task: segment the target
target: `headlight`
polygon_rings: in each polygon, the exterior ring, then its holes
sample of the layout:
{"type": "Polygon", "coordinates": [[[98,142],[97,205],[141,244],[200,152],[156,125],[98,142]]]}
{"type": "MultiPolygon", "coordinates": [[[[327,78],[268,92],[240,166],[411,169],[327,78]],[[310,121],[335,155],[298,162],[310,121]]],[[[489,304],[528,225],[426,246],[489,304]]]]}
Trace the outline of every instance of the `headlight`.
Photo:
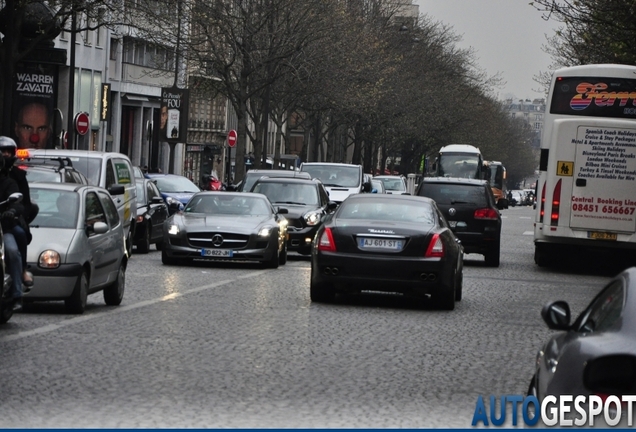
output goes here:
{"type": "Polygon", "coordinates": [[[177,235],[179,232],[179,228],[178,226],[173,224],[174,225],[170,225],[168,232],[171,235],[177,235]]]}
{"type": "Polygon", "coordinates": [[[258,233],[258,236],[263,237],[269,237],[273,230],[273,227],[269,226],[267,226],[262,228],[261,228],[258,233]]]}
{"type": "Polygon", "coordinates": [[[320,223],[321,217],[321,213],[318,211],[312,211],[307,213],[303,216],[308,226],[314,226],[320,223]]]}
{"type": "Polygon", "coordinates": [[[40,255],[38,261],[38,265],[43,268],[58,268],[60,265],[60,257],[59,253],[53,250],[44,250],[40,255]]]}

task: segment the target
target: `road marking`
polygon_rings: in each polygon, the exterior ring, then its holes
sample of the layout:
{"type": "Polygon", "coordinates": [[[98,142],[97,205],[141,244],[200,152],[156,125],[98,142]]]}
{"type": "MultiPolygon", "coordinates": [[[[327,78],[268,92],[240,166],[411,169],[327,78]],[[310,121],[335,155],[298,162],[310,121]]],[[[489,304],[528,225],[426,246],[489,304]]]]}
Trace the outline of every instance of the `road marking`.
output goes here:
{"type": "Polygon", "coordinates": [[[521,219],[530,219],[533,217],[523,216],[518,217],[521,219]]]}
{"type": "Polygon", "coordinates": [[[523,232],[523,235],[526,236],[534,235],[534,231],[527,231],[523,232]]]}
{"type": "Polygon", "coordinates": [[[45,334],[69,326],[114,314],[118,314],[127,312],[131,310],[153,305],[162,302],[172,300],[179,297],[212,289],[244,279],[260,276],[268,271],[259,271],[257,272],[252,272],[238,276],[233,279],[224,280],[183,291],[183,292],[172,293],[155,299],[142,301],[129,305],[122,306],[107,312],[106,314],[102,313],[98,313],[72,318],[56,324],[50,324],[30,330],[21,331],[15,334],[0,337],[0,342],[7,342],[16,340],[31,336],[45,334]]]}

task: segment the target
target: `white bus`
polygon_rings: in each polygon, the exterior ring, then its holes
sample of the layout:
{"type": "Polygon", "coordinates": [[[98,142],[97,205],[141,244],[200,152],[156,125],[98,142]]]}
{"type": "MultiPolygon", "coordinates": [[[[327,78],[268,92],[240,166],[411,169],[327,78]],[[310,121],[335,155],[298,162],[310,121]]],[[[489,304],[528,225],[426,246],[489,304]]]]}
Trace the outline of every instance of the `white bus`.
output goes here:
{"type": "Polygon", "coordinates": [[[434,171],[436,176],[481,179],[483,178],[483,159],[479,149],[471,145],[463,144],[453,144],[442,147],[439,151],[437,158],[435,162],[434,171]]]}
{"type": "Polygon", "coordinates": [[[600,64],[564,68],[554,72],[548,95],[541,146],[540,175],[537,185],[537,210],[534,227],[535,261],[538,266],[545,266],[566,252],[605,249],[636,250],[636,67],[624,65],[600,64]]]}

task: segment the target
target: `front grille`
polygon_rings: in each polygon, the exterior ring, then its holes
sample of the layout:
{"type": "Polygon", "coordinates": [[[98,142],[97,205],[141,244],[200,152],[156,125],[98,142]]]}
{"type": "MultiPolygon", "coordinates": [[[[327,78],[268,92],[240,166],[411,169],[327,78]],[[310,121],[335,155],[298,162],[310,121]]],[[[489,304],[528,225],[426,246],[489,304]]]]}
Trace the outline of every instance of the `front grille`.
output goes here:
{"type": "Polygon", "coordinates": [[[194,247],[209,248],[213,248],[217,247],[223,249],[238,249],[245,248],[249,240],[249,235],[245,235],[232,233],[214,232],[194,232],[187,235],[189,244],[194,247]],[[213,244],[213,237],[216,235],[220,235],[223,239],[223,243],[217,246],[213,244]]]}

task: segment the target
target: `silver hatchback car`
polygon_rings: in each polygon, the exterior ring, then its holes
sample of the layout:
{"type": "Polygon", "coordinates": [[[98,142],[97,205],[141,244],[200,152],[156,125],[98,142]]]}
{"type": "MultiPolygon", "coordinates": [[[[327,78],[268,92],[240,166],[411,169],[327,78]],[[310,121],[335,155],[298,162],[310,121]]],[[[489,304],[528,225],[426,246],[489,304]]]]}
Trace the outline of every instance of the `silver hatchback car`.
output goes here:
{"type": "Polygon", "coordinates": [[[99,187],[86,185],[51,183],[32,183],[30,187],[31,199],[39,205],[39,213],[31,225],[33,239],[28,248],[28,265],[35,278],[35,285],[24,297],[25,304],[36,301],[64,300],[67,312],[79,314],[83,313],[86,307],[88,295],[102,290],[106,305],[120,305],[124,295],[127,258],[123,225],[115,205],[108,191],[99,187]]]}

